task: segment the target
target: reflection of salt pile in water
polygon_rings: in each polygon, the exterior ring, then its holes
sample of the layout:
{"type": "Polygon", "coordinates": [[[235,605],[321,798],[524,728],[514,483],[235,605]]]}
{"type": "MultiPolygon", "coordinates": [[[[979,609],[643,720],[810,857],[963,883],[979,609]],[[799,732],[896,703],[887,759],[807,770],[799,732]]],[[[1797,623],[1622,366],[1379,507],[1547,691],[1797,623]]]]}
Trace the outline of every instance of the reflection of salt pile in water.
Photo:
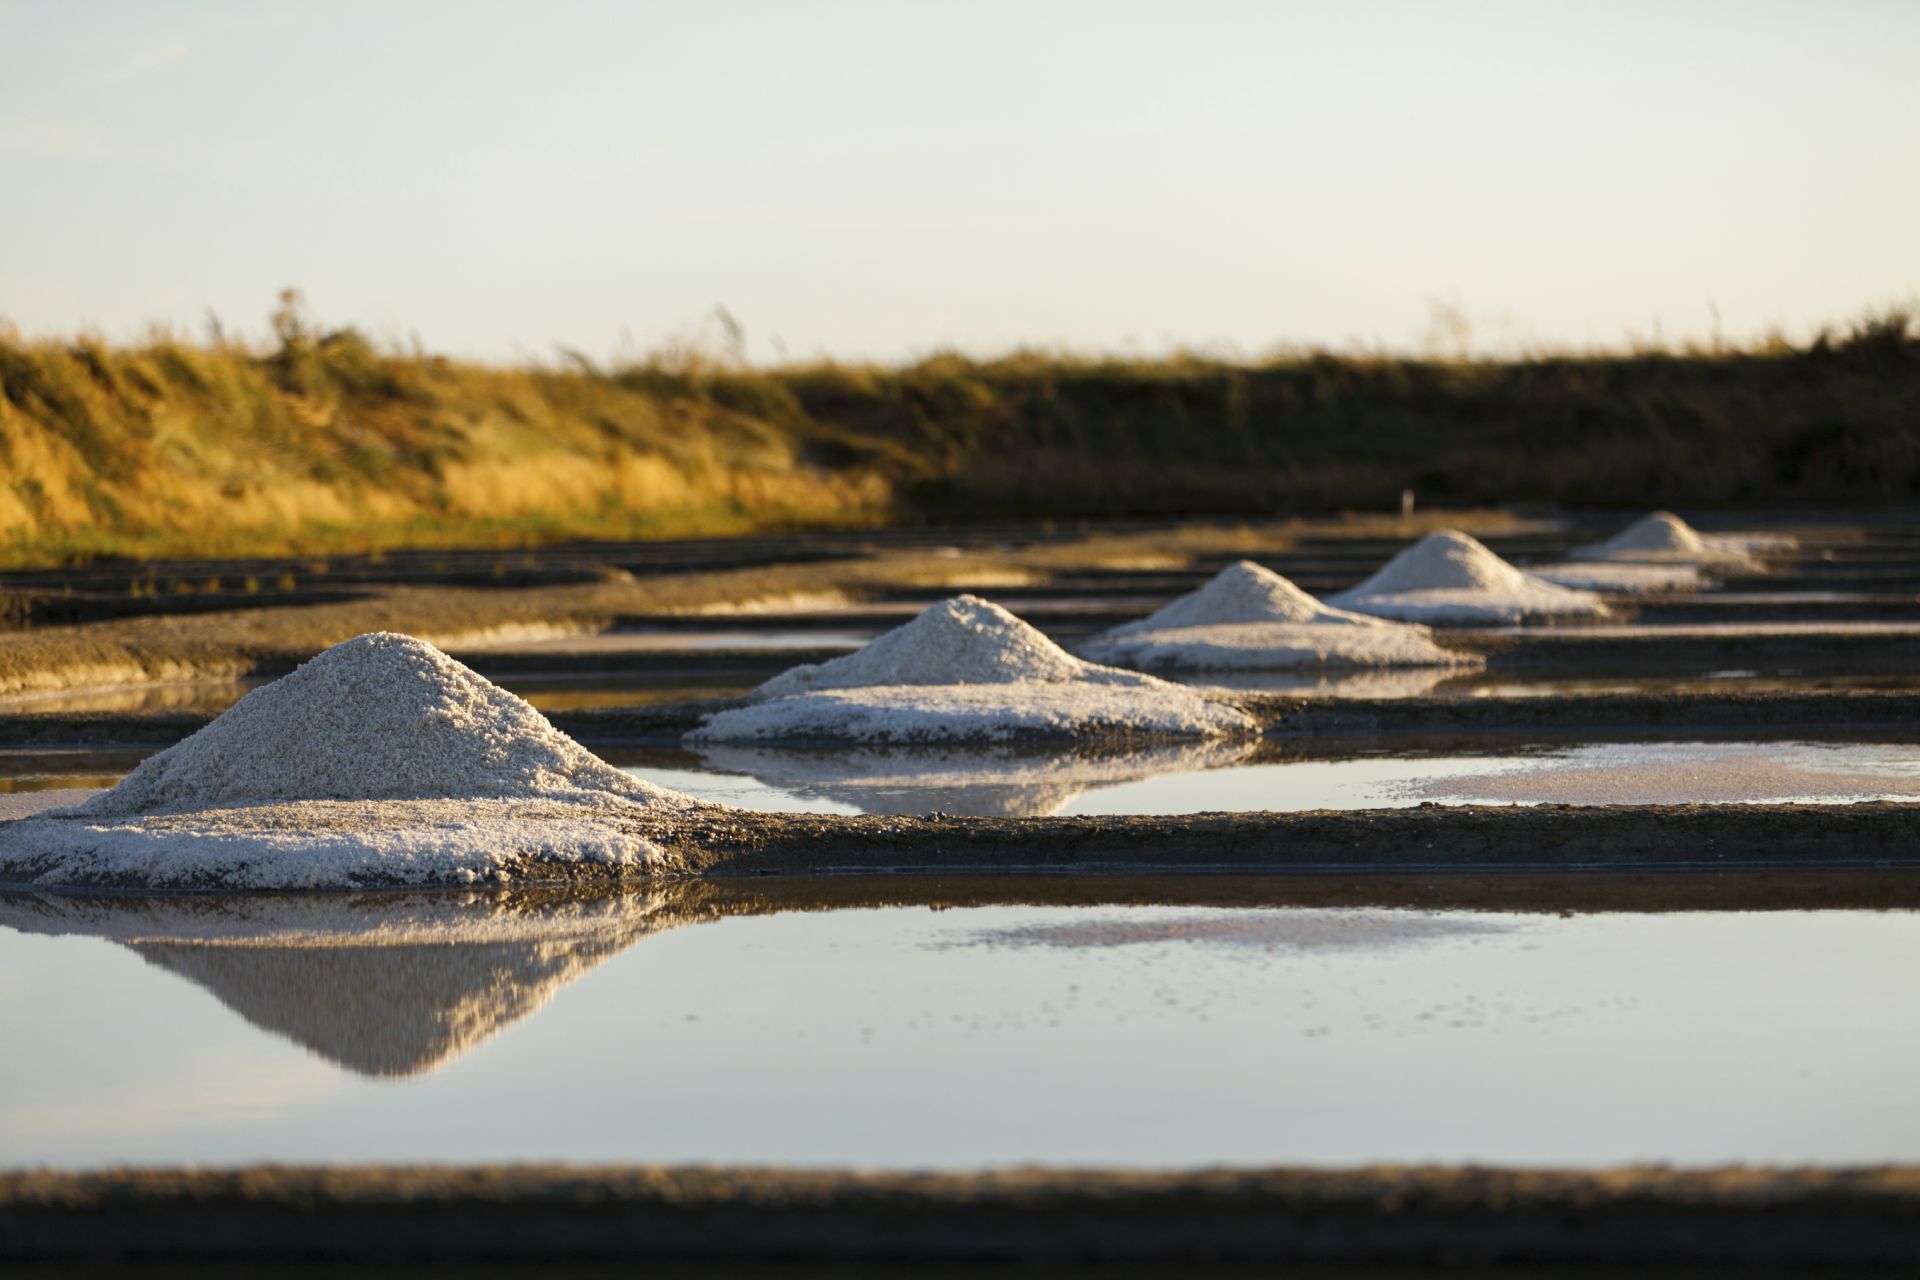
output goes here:
{"type": "Polygon", "coordinates": [[[1225,568],[1202,587],[1179,598],[1149,617],[1116,627],[1082,646],[1080,652],[1097,661],[1154,669],[1225,670],[1283,670],[1307,667],[1476,666],[1479,660],[1435,645],[1425,628],[1330,608],[1268,568],[1243,560],[1225,568]]]}
{"type": "Polygon", "coordinates": [[[1122,914],[1082,908],[1059,920],[976,930],[947,944],[956,947],[1094,949],[1133,947],[1213,945],[1301,951],[1377,951],[1456,938],[1472,938],[1509,932],[1519,926],[1502,920],[1451,917],[1407,910],[1315,910],[1217,911],[1194,913],[1173,908],[1138,910],[1122,914]]]}
{"type": "Polygon", "coordinates": [[[1526,572],[1553,584],[1574,589],[1614,595],[1643,595],[1697,590],[1709,585],[1709,580],[1697,566],[1607,562],[1582,562],[1578,563],[1557,563],[1530,566],[1526,572]]]}
{"type": "Polygon", "coordinates": [[[748,706],[719,712],[688,737],[695,741],[830,740],[911,743],[1090,737],[1141,739],[1246,735],[1256,732],[1256,723],[1238,710],[1154,677],[1100,666],[1073,657],[1035,629],[991,602],[964,594],[928,608],[910,622],[873,640],[858,652],[825,663],[796,667],[754,690],[748,706]]]}
{"type": "Polygon", "coordinates": [[[1755,549],[1752,539],[1715,537],[1699,533],[1673,513],[1661,511],[1647,515],[1607,541],[1576,549],[1572,554],[1573,560],[1652,565],[1675,565],[1737,571],[1757,571],[1760,567],[1751,554],[1755,549]]]}
{"type": "Polygon", "coordinates": [[[1006,747],[868,747],[826,750],[793,750],[716,745],[700,748],[704,765],[716,771],[747,774],[768,785],[855,806],[866,813],[917,814],[937,812],[963,816],[1022,817],[1050,815],[1085,792],[1154,776],[1227,767],[1255,749],[1250,741],[1161,744],[1104,753],[1052,752],[1041,755],[1006,747]]]}
{"type": "Polygon", "coordinates": [[[1187,683],[1236,692],[1272,693],[1305,698],[1328,699],[1372,699],[1417,697],[1433,693],[1453,681],[1470,682],[1481,668],[1398,667],[1394,668],[1296,670],[1279,672],[1252,670],[1194,672],[1179,678],[1187,683]]]}
{"type": "Polygon", "coordinates": [[[637,780],[606,764],[557,731],[535,709],[418,639],[382,632],[336,645],[283,679],[253,692],[198,733],[148,759],[116,787],[69,810],[55,810],[0,827],[0,880],[41,884],[104,884],[175,888],[335,888],[374,884],[467,882],[507,875],[521,858],[640,868],[658,851],[632,829],[641,818],[687,808],[691,800],[637,780]]]}
{"type": "Polygon", "coordinates": [[[1471,536],[1455,531],[1436,532],[1398,553],[1375,574],[1352,589],[1329,598],[1331,604],[1359,612],[1410,621],[1465,625],[1510,623],[1542,617],[1601,617],[1609,613],[1606,604],[1594,593],[1560,587],[1531,576],[1503,560],[1471,536]]]}
{"type": "Polygon", "coordinates": [[[432,1070],[542,1007],[562,987],[643,937],[702,916],[661,895],[614,892],[595,897],[505,904],[483,898],[358,897],[344,904],[325,898],[272,896],[238,900],[146,899],[110,900],[0,895],[0,924],[30,932],[95,936],[122,943],[153,964],[203,986],[246,1020],[354,1071],[376,1076],[405,1076],[432,1070]]]}

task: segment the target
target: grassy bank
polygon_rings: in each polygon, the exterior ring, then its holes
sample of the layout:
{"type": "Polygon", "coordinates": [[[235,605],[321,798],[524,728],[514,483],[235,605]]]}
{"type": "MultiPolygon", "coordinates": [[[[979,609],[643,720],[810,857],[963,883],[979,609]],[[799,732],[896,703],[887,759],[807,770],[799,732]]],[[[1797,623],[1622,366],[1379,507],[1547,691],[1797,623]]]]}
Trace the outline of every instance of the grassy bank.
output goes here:
{"type": "Polygon", "coordinates": [[[815,365],[764,371],[686,361],[621,368],[501,368],[377,350],[354,330],[317,334],[286,309],[272,352],[157,338],[143,345],[0,339],[0,563],[25,566],[93,557],[327,552],[409,545],[524,545],[573,538],[624,538],[927,519],[1189,513],[1273,514],[1393,506],[1406,486],[1434,505],[1532,501],[1639,506],[1920,500],[1920,326],[1905,312],[1876,316],[1802,346],[1494,361],[1309,355],[1246,365],[1191,358],[1128,362],[1027,354],[985,362],[945,356],[898,368],[815,365]]]}

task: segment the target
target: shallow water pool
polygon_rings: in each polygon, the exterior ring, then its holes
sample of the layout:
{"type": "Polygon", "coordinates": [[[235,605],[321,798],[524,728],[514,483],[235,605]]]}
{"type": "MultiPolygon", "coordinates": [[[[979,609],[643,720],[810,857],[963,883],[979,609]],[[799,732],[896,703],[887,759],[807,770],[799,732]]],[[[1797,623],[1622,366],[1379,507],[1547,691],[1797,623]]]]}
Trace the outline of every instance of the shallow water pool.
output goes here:
{"type": "Polygon", "coordinates": [[[1275,757],[1288,748],[1239,743],[1188,744],[1103,753],[927,748],[781,749],[706,745],[697,752],[700,769],[645,763],[628,766],[635,776],[712,801],[761,810],[839,813],[945,813],[987,816],[1097,815],[1392,808],[1424,803],[1461,804],[1546,803],[1605,804],[1829,802],[1920,799],[1920,745],[1872,742],[1678,742],[1496,747],[1452,744],[1433,749],[1381,748],[1328,759],[1275,757]]]}
{"type": "MultiPolygon", "coordinates": [[[[980,747],[869,747],[818,749],[708,745],[695,750],[612,752],[631,775],[715,803],[775,812],[922,814],[1023,817],[1396,808],[1420,804],[1627,804],[1920,801],[1920,744],[1870,741],[1590,743],[1496,745],[1483,739],[1375,746],[1304,743],[1200,742],[1103,751],[980,747]]],[[[140,760],[142,752],[24,751],[0,753],[0,818],[15,817],[113,785],[140,760]]]]}
{"type": "Polygon", "coordinates": [[[1906,1073],[1920,1046],[1910,975],[1920,963],[1920,912],[1812,911],[1586,915],[1389,908],[1003,905],[890,907],[741,914],[666,895],[500,908],[417,895],[396,905],[282,899],[246,904],[83,903],[0,896],[0,1165],[79,1167],[125,1162],[615,1160],[963,1167],[1029,1162],[1178,1166],[1262,1162],[1467,1161],[1579,1164],[1637,1161],[1862,1163],[1920,1158],[1920,1121],[1906,1073]]]}

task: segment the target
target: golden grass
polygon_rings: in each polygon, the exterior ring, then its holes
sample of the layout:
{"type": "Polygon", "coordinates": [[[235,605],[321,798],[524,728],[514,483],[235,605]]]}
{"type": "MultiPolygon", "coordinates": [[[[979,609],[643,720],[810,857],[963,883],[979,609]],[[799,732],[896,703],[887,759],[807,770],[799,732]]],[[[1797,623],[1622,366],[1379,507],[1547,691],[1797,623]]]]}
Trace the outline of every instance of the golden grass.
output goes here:
{"type": "Polygon", "coordinates": [[[521,546],[577,538],[626,539],[924,519],[1187,514],[1273,517],[1338,509],[1396,512],[1402,488],[1416,489],[1422,509],[1530,501],[1624,505],[1908,501],[1920,498],[1920,329],[1905,311],[1882,312],[1802,347],[1774,339],[1749,350],[1531,356],[1502,362],[1302,353],[1245,365],[1188,354],[1157,360],[1090,359],[1030,350],[983,362],[946,354],[895,369],[826,363],[762,371],[682,356],[630,368],[504,368],[377,350],[352,329],[320,336],[284,307],[275,351],[191,344],[164,333],[122,348],[95,338],[32,342],[0,330],[0,566],[47,564],[103,556],[324,554],[405,546],[521,546]]]}

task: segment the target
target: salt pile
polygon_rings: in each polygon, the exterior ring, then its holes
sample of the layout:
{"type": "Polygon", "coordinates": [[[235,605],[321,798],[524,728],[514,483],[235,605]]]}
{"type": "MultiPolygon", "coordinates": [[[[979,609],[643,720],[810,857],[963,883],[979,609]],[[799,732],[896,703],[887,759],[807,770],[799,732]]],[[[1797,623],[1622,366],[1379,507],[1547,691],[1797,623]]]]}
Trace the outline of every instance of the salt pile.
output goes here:
{"type": "Polygon", "coordinates": [[[1671,512],[1660,511],[1649,514],[1609,540],[1574,550],[1574,560],[1637,564],[1676,565],[1750,571],[1760,568],[1751,555],[1751,540],[1704,536],[1671,512]]]}
{"type": "Polygon", "coordinates": [[[53,810],[0,827],[0,881],[46,885],[97,884],[169,888],[337,888],[379,884],[463,883],[507,877],[523,858],[643,869],[661,855],[637,830],[643,819],[687,809],[692,800],[629,777],[555,730],[536,710],[421,640],[394,633],[363,635],[329,649],[284,678],[254,691],[196,734],[145,761],[116,787],[72,808],[53,810]]]}
{"type": "Polygon", "coordinates": [[[919,743],[1089,737],[1131,739],[1210,737],[1254,734],[1258,728],[1250,716],[1192,690],[1135,672],[1122,671],[1077,659],[998,605],[963,594],[926,609],[912,621],[873,640],[860,651],[825,663],[799,666],[772,679],[749,695],[750,705],[717,713],[687,737],[693,741],[837,741],[919,743]]]}
{"type": "Polygon", "coordinates": [[[1330,608],[1278,573],[1247,560],[1239,560],[1221,571],[1201,587],[1178,598],[1148,617],[1110,629],[1109,635],[1200,626],[1285,622],[1294,623],[1328,622],[1337,625],[1386,626],[1378,620],[1330,608]]]}
{"type": "Polygon", "coordinates": [[[1494,554],[1475,538],[1455,530],[1432,534],[1394,556],[1384,567],[1359,585],[1330,599],[1331,604],[1359,612],[1407,621],[1459,625],[1514,623],[1536,617],[1605,617],[1609,610],[1597,594],[1558,586],[1525,573],[1494,554]]]}
{"type": "Polygon", "coordinates": [[[1080,647],[1090,660],[1150,669],[1223,670],[1289,670],[1314,667],[1475,666],[1480,659],[1435,645],[1425,627],[1379,619],[1326,606],[1279,574],[1244,559],[1224,569],[1201,588],[1180,597],[1149,617],[1118,626],[1080,647]]]}

